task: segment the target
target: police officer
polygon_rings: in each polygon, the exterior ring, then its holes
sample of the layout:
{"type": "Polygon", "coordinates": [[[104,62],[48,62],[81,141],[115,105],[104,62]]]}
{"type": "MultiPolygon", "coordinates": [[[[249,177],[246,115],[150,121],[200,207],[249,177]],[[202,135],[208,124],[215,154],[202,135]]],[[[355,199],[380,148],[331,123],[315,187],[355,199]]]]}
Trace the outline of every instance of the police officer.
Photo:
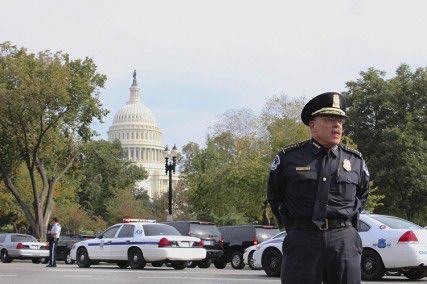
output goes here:
{"type": "Polygon", "coordinates": [[[310,100],[304,107],[301,114],[302,121],[309,127],[312,136],[310,140],[286,147],[273,159],[268,183],[267,198],[276,217],[286,227],[287,235],[283,243],[283,254],[281,274],[282,283],[302,283],[307,284],[328,283],[361,283],[360,265],[362,248],[362,242],[357,230],[358,216],[367,201],[369,181],[369,172],[360,153],[341,144],[346,105],[345,99],[340,93],[328,92],[319,95],[310,100]]]}
{"type": "Polygon", "coordinates": [[[51,229],[48,233],[49,253],[49,263],[46,267],[56,267],[56,249],[61,231],[61,227],[58,221],[58,217],[53,217],[52,220],[51,225],[51,229]]]}

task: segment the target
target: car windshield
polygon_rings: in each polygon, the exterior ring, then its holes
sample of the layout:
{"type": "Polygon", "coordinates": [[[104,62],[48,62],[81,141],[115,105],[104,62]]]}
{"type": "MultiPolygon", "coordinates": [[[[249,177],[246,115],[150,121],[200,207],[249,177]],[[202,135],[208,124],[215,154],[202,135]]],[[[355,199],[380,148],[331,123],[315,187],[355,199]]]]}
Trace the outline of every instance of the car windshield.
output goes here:
{"type": "Polygon", "coordinates": [[[413,223],[403,219],[395,217],[390,216],[374,215],[376,216],[371,215],[370,217],[380,222],[393,229],[421,229],[423,228],[413,223]]]}
{"type": "Polygon", "coordinates": [[[145,224],[147,225],[143,225],[143,228],[146,236],[150,236],[167,235],[182,235],[173,227],[168,225],[162,224],[145,224]]]}
{"type": "Polygon", "coordinates": [[[12,235],[11,238],[11,242],[37,242],[37,239],[35,237],[28,235],[12,235]]]}
{"type": "Polygon", "coordinates": [[[199,237],[203,237],[207,236],[208,237],[212,237],[221,236],[221,234],[218,229],[215,225],[207,224],[197,224],[191,223],[190,227],[191,235],[199,237]]]}

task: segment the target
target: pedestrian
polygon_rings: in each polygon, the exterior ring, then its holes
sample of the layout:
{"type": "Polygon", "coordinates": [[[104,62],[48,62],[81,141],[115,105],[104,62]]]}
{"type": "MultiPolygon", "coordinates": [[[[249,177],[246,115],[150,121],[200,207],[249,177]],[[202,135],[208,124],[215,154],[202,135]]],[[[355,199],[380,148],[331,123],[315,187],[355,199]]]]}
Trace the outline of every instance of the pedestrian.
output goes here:
{"type": "Polygon", "coordinates": [[[362,242],[357,230],[359,214],[368,200],[369,172],[360,152],[341,144],[346,113],[346,100],[340,93],[328,92],[319,95],[310,100],[304,107],[301,114],[302,122],[309,127],[312,139],[284,148],[275,158],[271,166],[268,183],[267,198],[275,216],[284,226],[287,232],[282,248],[283,254],[281,272],[281,283],[298,283],[311,284],[326,283],[361,283],[361,264],[362,242]]]}
{"type": "Polygon", "coordinates": [[[53,217],[51,223],[51,228],[48,232],[48,236],[47,237],[49,245],[49,263],[46,267],[56,267],[56,248],[58,244],[58,240],[60,236],[61,231],[61,227],[58,221],[58,217],[53,217]]]}

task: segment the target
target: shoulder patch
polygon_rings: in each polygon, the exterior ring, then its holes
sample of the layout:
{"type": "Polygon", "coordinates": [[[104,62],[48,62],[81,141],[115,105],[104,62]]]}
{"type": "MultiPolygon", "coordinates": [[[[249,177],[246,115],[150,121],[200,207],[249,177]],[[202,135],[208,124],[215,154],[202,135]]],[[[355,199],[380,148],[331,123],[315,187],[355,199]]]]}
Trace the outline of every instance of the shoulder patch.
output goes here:
{"type": "Polygon", "coordinates": [[[282,151],[284,154],[290,151],[301,148],[311,140],[306,140],[308,141],[304,141],[299,143],[289,145],[283,148],[282,151]]]}
{"type": "Polygon", "coordinates": [[[347,145],[341,144],[343,150],[344,150],[351,153],[355,154],[360,158],[362,158],[362,154],[358,151],[354,149],[348,147],[347,145]]]}

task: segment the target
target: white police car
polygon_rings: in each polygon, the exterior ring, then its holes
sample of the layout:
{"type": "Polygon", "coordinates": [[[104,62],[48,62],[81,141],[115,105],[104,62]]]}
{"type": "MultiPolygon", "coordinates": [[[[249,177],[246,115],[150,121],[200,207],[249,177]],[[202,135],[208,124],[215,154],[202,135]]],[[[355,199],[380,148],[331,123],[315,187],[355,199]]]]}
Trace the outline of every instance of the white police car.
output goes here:
{"type": "MultiPolygon", "coordinates": [[[[427,230],[415,224],[401,218],[390,216],[374,214],[361,214],[360,219],[359,233],[361,237],[363,246],[363,251],[361,261],[361,276],[363,280],[380,280],[386,273],[391,275],[396,274],[403,274],[408,278],[413,280],[425,277],[427,270],[425,266],[427,265],[427,230]]],[[[254,266],[263,268],[268,276],[272,276],[279,277],[282,254],[282,244],[284,236],[277,238],[273,238],[264,242],[259,245],[253,255],[254,266]]]]}
{"type": "Polygon", "coordinates": [[[70,252],[72,259],[76,261],[79,267],[86,268],[93,264],[100,262],[107,262],[116,263],[119,267],[124,268],[129,266],[134,269],[144,268],[147,262],[156,264],[163,263],[170,263],[173,268],[178,269],[183,269],[187,266],[187,261],[200,260],[206,258],[206,251],[203,247],[203,243],[199,238],[186,236],[182,236],[176,229],[169,225],[150,222],[146,220],[136,219],[129,219],[122,223],[116,224],[108,228],[100,235],[94,239],[82,241],[74,244],[70,252]]]}

